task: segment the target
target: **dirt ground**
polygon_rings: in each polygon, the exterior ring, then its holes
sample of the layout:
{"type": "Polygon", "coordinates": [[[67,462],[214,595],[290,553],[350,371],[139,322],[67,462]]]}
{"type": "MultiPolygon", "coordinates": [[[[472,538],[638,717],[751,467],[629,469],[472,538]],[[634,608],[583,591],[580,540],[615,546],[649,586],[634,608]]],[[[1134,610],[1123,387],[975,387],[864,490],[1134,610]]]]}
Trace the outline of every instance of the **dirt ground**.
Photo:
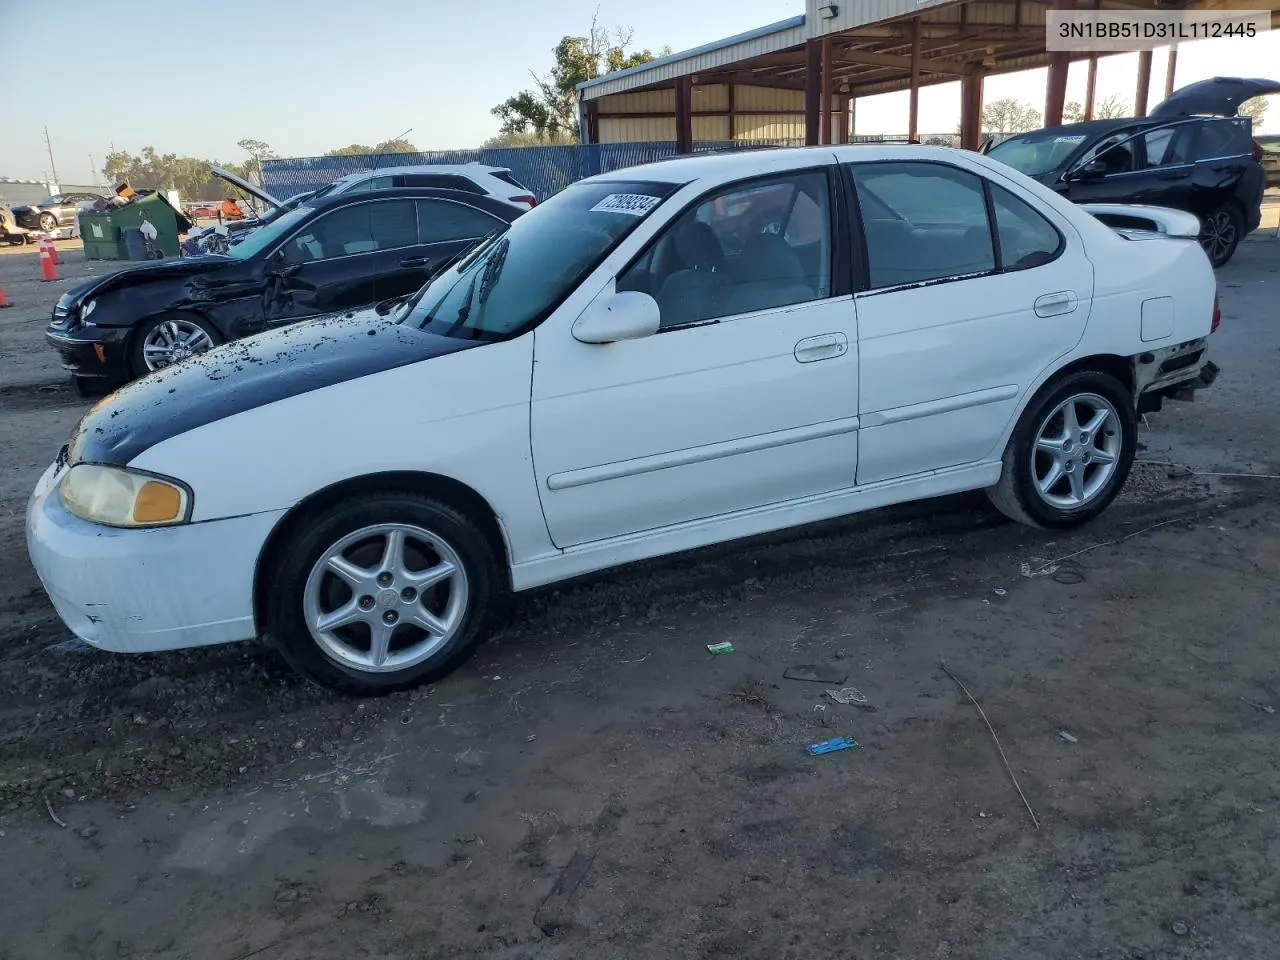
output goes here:
{"type": "MultiPolygon", "coordinates": [[[[1276,421],[1280,241],[1254,240],[1219,275],[1225,318],[1212,350],[1224,373],[1202,399],[1149,416],[1139,464],[1124,496],[1098,523],[1065,537],[1005,524],[976,496],[923,503],[643,566],[521,599],[510,621],[464,670],[432,688],[381,700],[351,700],[304,685],[258,644],[137,658],[98,653],[71,639],[49,608],[26,558],[21,521],[28,491],[83,409],[39,335],[61,284],[41,284],[34,255],[0,256],[0,286],[18,306],[0,312],[0,945],[0,960],[462,958],[975,958],[1245,960],[1274,957],[1280,926],[1280,670],[1275,654],[1280,547],[1280,422],[1276,421]],[[857,739],[857,748],[813,758],[804,746],[837,735],[857,739]],[[870,708],[837,704],[825,692],[849,684],[866,694],[870,708]],[[831,684],[784,678],[795,665],[817,665],[831,684]],[[944,663],[986,712],[998,744],[944,663]],[[727,639],[736,652],[714,657],[705,645],[727,639]]],[[[64,252],[64,278],[106,269],[64,252]]]]}

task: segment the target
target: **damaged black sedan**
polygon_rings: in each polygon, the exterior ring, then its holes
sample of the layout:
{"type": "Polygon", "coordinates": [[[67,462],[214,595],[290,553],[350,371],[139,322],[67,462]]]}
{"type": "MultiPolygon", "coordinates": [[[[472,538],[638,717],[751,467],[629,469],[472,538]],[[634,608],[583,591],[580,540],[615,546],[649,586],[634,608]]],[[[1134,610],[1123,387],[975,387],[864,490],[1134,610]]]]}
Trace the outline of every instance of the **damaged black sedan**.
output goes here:
{"type": "Polygon", "coordinates": [[[481,238],[505,229],[521,212],[500,200],[449,189],[402,188],[321,198],[299,206],[252,232],[224,254],[139,263],[77,286],[60,297],[46,334],[82,392],[119,385],[230,340],[310,318],[406,297],[481,238]]]}

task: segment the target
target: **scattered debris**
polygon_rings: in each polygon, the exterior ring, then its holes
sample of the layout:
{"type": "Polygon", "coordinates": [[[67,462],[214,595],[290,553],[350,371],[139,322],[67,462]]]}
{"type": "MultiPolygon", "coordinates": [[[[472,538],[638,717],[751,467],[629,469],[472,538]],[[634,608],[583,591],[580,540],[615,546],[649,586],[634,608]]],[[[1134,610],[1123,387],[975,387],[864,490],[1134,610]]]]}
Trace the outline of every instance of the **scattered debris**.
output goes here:
{"type": "Polygon", "coordinates": [[[1059,735],[1063,740],[1069,743],[1075,744],[1079,742],[1077,738],[1065,730],[1060,730],[1059,735]]]}
{"type": "Polygon", "coordinates": [[[814,757],[851,748],[858,745],[856,741],[850,738],[842,737],[836,737],[825,741],[813,744],[806,747],[807,752],[814,757]]]}
{"type": "Polygon", "coordinates": [[[839,689],[828,689],[825,694],[838,703],[845,705],[854,705],[874,709],[865,694],[854,687],[844,687],[839,689]]]}
{"type": "Polygon", "coordinates": [[[805,664],[791,666],[785,670],[783,676],[788,679],[829,684],[842,684],[848,678],[848,671],[829,666],[805,664]]]}
{"type": "Polygon", "coordinates": [[[1006,596],[1008,592],[1006,588],[1002,587],[996,587],[992,592],[997,596],[1006,596]]]}
{"type": "Polygon", "coordinates": [[[707,650],[711,653],[715,655],[729,654],[735,652],[735,648],[731,642],[725,641],[706,645],[707,650]]]}
{"type": "Polygon", "coordinates": [[[1037,830],[1039,830],[1039,822],[1024,793],[1019,785],[996,734],[994,729],[981,706],[960,680],[949,670],[944,662],[940,661],[939,666],[956,684],[969,700],[977,709],[992,737],[1004,765],[1037,830]]]}
{"type": "Polygon", "coordinates": [[[526,737],[526,742],[534,742],[537,738],[537,734],[532,734],[526,737]]]}
{"type": "Polygon", "coordinates": [[[1023,562],[1021,565],[1021,576],[1027,579],[1044,576],[1050,576],[1058,570],[1057,565],[1050,563],[1033,568],[1031,562],[1023,562]]]}
{"type": "Polygon", "coordinates": [[[1174,921],[1171,926],[1172,932],[1178,936],[1186,936],[1189,932],[1189,928],[1187,924],[1181,921],[1174,921]]]}
{"type": "Polygon", "coordinates": [[[1248,705],[1258,710],[1271,714],[1276,714],[1276,710],[1273,706],[1257,703],[1252,701],[1241,695],[1239,699],[1248,705]]]}
{"type": "Polygon", "coordinates": [[[1102,547],[1118,545],[1155,529],[1177,522],[1190,522],[1200,517],[1198,513],[1190,516],[1174,517],[1152,524],[1113,540],[1096,543],[1067,555],[1050,560],[1033,567],[1031,563],[1025,563],[1021,565],[1022,576],[1028,578],[1050,575],[1056,572],[1062,563],[1102,547]]]}
{"type": "Polygon", "coordinates": [[[61,819],[54,810],[52,804],[46,796],[44,799],[45,806],[49,816],[56,825],[62,828],[66,828],[68,826],[66,822],[61,819]]]}

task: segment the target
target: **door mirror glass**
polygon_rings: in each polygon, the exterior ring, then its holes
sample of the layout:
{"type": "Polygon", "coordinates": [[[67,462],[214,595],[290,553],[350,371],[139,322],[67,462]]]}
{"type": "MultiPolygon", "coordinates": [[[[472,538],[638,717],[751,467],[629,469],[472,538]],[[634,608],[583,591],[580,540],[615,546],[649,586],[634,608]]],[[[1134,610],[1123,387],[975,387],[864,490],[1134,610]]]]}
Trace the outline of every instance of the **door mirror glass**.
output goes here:
{"type": "Polygon", "coordinates": [[[660,311],[657,301],[646,293],[635,291],[627,291],[602,297],[593,302],[573,324],[572,334],[580,343],[601,344],[625,340],[640,339],[655,334],[660,326],[660,311]]]}

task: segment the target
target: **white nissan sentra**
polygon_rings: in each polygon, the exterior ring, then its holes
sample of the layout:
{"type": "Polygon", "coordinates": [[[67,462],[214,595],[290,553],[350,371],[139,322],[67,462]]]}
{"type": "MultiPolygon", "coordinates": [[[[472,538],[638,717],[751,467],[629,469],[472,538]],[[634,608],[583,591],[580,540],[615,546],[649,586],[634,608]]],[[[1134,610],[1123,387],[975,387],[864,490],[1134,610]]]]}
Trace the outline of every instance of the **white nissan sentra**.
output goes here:
{"type": "Polygon", "coordinates": [[[330,686],[374,694],[437,679],[464,661],[510,593],[647,558],[925,497],[985,488],[998,508],[1022,523],[1065,529],[1102,512],[1125,483],[1134,456],[1137,417],[1212,381],[1207,342],[1217,322],[1216,284],[1191,215],[1152,208],[1080,208],[999,162],[973,153],[923,146],[854,146],[699,156],[605,174],[572,185],[488,239],[405,303],[262,333],[149,376],[96,403],[39,482],[28,508],[29,553],[54,606],[76,636],[107,651],[159,651],[265,637],[304,675],[330,686]],[[1139,228],[1109,228],[1101,216],[1125,216],[1139,228]]]}

